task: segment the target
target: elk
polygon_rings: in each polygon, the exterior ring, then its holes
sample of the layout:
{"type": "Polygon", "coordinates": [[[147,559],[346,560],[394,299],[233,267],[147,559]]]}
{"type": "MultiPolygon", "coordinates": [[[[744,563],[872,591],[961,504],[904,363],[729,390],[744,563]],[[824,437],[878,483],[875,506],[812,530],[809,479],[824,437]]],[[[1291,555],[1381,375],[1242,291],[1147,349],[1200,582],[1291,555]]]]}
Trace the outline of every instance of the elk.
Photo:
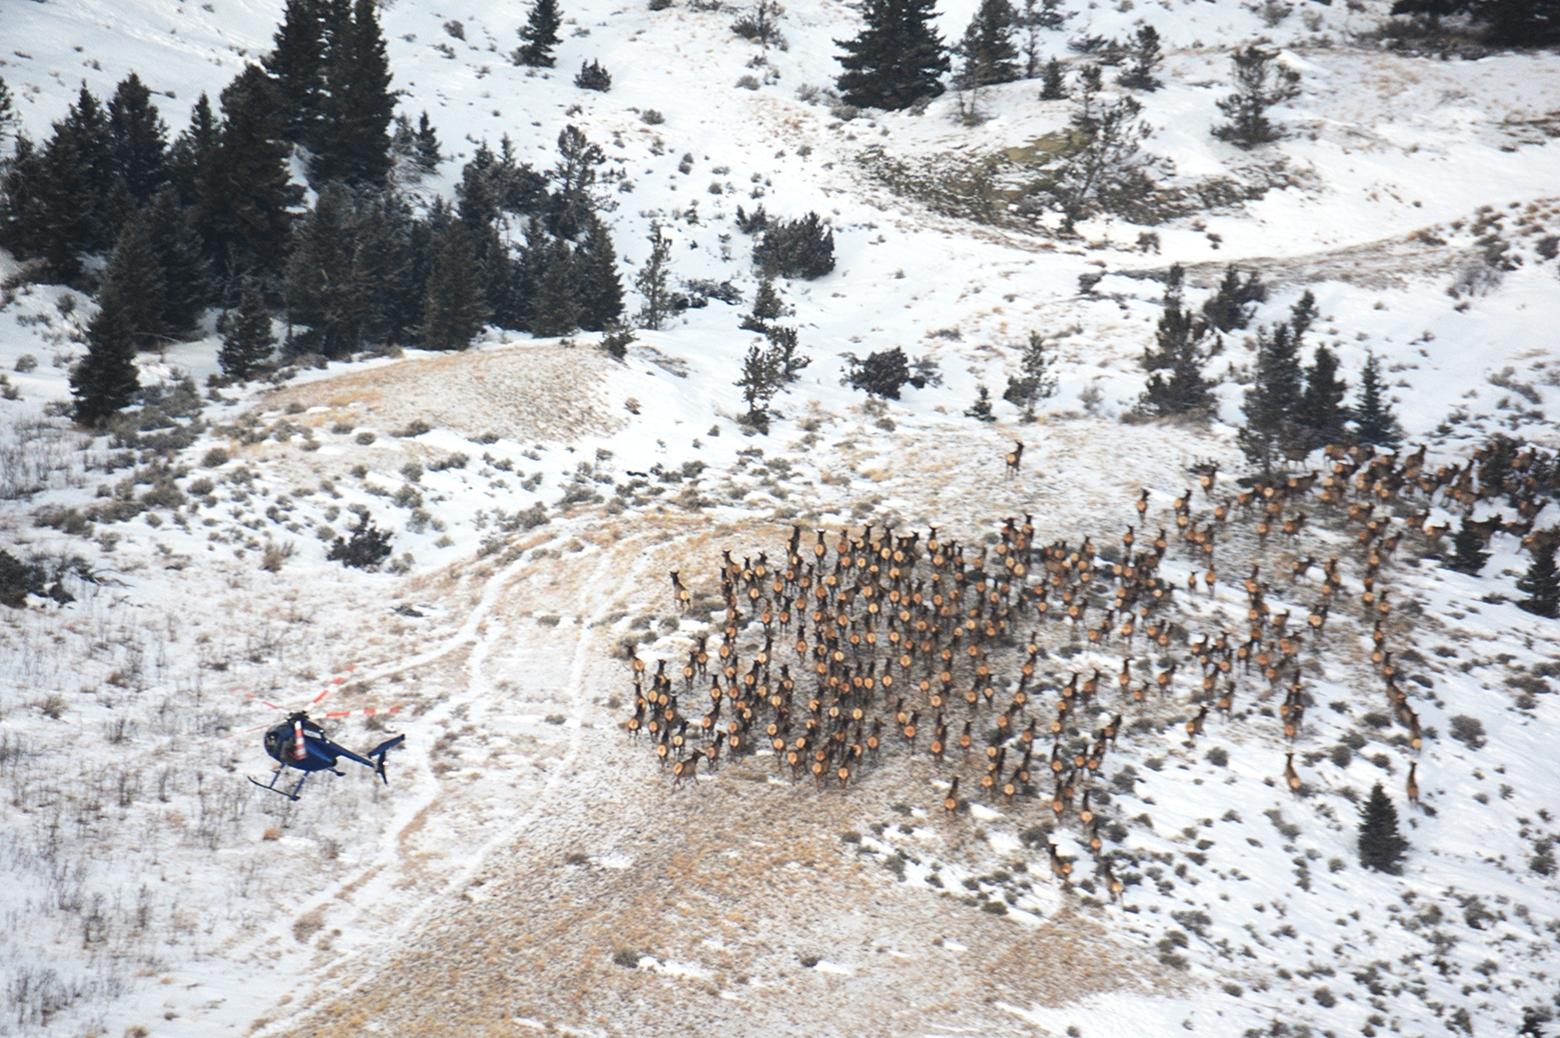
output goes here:
{"type": "Polygon", "coordinates": [[[1209,711],[1208,705],[1204,704],[1200,708],[1195,716],[1186,722],[1185,729],[1190,740],[1195,741],[1196,737],[1203,732],[1204,723],[1209,711]]]}
{"type": "Polygon", "coordinates": [[[1301,781],[1293,765],[1294,752],[1288,752],[1286,756],[1286,762],[1284,770],[1284,779],[1291,792],[1298,794],[1301,788],[1301,781]]]}
{"type": "Polygon", "coordinates": [[[1072,870],[1072,863],[1061,857],[1059,850],[1054,843],[1047,839],[1048,856],[1053,876],[1066,886],[1072,870]]]}
{"type": "Polygon", "coordinates": [[[1420,791],[1416,776],[1417,762],[1411,762],[1406,782],[1406,795],[1409,802],[1418,806],[1420,801],[1420,791]]]}
{"type": "Polygon", "coordinates": [[[1016,476],[1019,470],[1025,446],[1022,441],[1014,440],[1014,449],[1006,454],[1007,479],[1011,479],[1016,476]]]}
{"type": "Polygon", "coordinates": [[[1119,903],[1124,889],[1124,883],[1117,877],[1108,861],[1102,861],[1100,870],[1100,874],[1112,901],[1119,903]]]}

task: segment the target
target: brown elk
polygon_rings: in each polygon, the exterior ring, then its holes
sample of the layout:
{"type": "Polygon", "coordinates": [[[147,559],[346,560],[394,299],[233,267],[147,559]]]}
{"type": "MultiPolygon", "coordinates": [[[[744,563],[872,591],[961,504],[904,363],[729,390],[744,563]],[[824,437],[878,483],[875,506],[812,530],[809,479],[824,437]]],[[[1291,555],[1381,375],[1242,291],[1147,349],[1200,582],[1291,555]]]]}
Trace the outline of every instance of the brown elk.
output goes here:
{"type": "Polygon", "coordinates": [[[1286,762],[1283,774],[1286,784],[1292,793],[1300,793],[1302,783],[1293,765],[1294,752],[1288,752],[1286,756],[1286,762]]]}
{"type": "Polygon", "coordinates": [[[1195,715],[1185,723],[1185,729],[1189,738],[1194,741],[1198,735],[1202,734],[1209,709],[1207,705],[1203,704],[1195,715]]]}
{"type": "Polygon", "coordinates": [[[1006,454],[1007,478],[1011,479],[1018,474],[1025,446],[1023,442],[1014,440],[1014,449],[1006,454]]]}
{"type": "Polygon", "coordinates": [[[1407,777],[1405,790],[1408,801],[1412,804],[1418,806],[1420,802],[1420,791],[1417,779],[1417,762],[1411,762],[1407,777]]]}

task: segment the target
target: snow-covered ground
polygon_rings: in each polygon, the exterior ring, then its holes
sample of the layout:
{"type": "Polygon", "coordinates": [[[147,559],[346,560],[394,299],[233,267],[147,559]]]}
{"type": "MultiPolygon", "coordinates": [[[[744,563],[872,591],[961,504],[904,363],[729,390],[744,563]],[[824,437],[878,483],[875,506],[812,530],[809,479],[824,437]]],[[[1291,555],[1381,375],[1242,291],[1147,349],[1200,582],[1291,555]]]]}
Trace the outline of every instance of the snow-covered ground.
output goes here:
{"type": "MultiPolygon", "coordinates": [[[[746,757],[681,788],[618,726],[632,708],[628,651],[675,659],[718,605],[719,554],[780,553],[791,527],[938,529],[979,544],[1008,516],[1033,513],[1038,539],[1115,545],[1144,487],[1158,528],[1200,459],[1240,470],[1234,439],[1250,347],[1227,342],[1221,421],[1206,429],[1120,421],[1138,398],[1167,266],[1184,263],[1194,305],[1234,262],[1273,286],[1256,321],[1278,321],[1308,288],[1352,387],[1368,351],[1381,358],[1405,430],[1440,462],[1461,458],[1492,431],[1560,448],[1560,293],[1552,237],[1560,232],[1560,62],[1550,53],[1445,61],[1388,52],[1367,39],[1389,3],[1301,4],[1270,26],[1254,3],[1079,4],[1040,49],[1075,64],[1067,39],[1153,23],[1166,38],[1165,89],[1141,97],[1171,183],[1275,184],[1247,202],[1150,226],[1091,219],[1070,239],[1013,220],[976,224],[891,185],[884,166],[956,170],[1061,129],[1069,109],[1022,82],[987,91],[980,126],[959,125],[951,95],[914,114],[842,113],[804,87],[828,87],[858,15],[846,4],[792,0],[766,65],[730,29],[734,11],[574,0],[551,72],[509,63],[525,4],[457,11],[401,0],[382,12],[403,110],[429,113],[452,157],[427,187],[448,193],[477,142],[511,136],[522,159],[547,168],[565,124],[604,145],[615,173],[610,220],[627,281],[646,257],[652,218],[669,227],[675,276],[756,285],[736,206],[831,220],[839,263],[828,277],[783,285],[810,364],[766,437],[740,427],[741,307],[712,302],[639,337],[621,365],[583,334],[562,342],[494,332],[458,355],[411,350],[204,396],[214,337],[142,358],[142,384],[165,383],[180,442],[91,440],[58,415],[92,302],[59,286],[17,285],[0,308],[0,364],[18,398],[0,400],[0,525],[8,551],[82,560],[99,580],[65,579],[74,602],[0,611],[0,1035],[672,1033],[703,1024],[745,1034],[1509,1034],[1560,1009],[1560,888],[1552,864],[1560,781],[1545,748],[1560,724],[1555,626],[1512,605],[1526,556],[1502,533],[1480,578],[1450,572],[1411,538],[1388,567],[1394,643],[1426,732],[1417,758],[1390,719],[1358,608],[1339,609],[1305,663],[1312,705],[1295,749],[1305,796],[1286,790],[1277,708],[1250,695],[1188,743],[1192,673],[1140,716],[1104,769],[1125,897],[1108,904],[1073,828],[1056,837],[1080,873],[1062,889],[1025,833],[1051,814],[1041,800],[982,798],[951,817],[940,806],[950,769],[894,752],[845,792],[781,779],[771,756],[746,757]],[[243,782],[268,770],[256,728],[273,718],[254,698],[297,704],[328,688],[332,707],[401,706],[393,722],[352,720],[332,730],[354,748],[405,730],[383,788],[364,769],[312,779],[295,805],[243,782]],[[1286,140],[1249,154],[1210,137],[1232,46],[1260,35],[1282,47],[1304,90],[1281,114],[1286,140]],[[964,417],[980,383],[999,396],[1032,330],[1057,342],[1059,387],[1031,426],[1000,400],[994,425],[964,417]],[[840,383],[843,356],[894,347],[938,362],[943,382],[877,405],[840,383]],[[1410,852],[1401,878],[1362,870],[1354,848],[1357,804],[1378,780],[1398,802],[1410,852]],[[324,559],[360,506],[394,534],[392,566],[367,574],[324,559]],[[586,59],[611,70],[609,94],[571,85],[586,59]],[[699,606],[679,617],[665,575],[678,569],[699,606]],[[1405,770],[1417,759],[1424,810],[1403,804],[1405,770]],[[1015,438],[1028,444],[1020,477],[1007,480],[1002,455],[1015,438]]],[[[200,92],[212,94],[269,47],[281,0],[57,2],[8,6],[1,68],[30,135],[43,138],[84,81],[100,98],[137,70],[175,132],[200,92]]],[[[1177,605],[1188,639],[1240,618],[1239,577],[1307,554],[1343,556],[1350,602],[1360,590],[1346,523],[1318,506],[1301,542],[1221,541],[1219,591],[1177,605]]],[[[944,37],[959,37],[976,0],[940,4],[944,37]]],[[[1313,592],[1286,584],[1276,595],[1301,615],[1313,592]]],[[[1191,558],[1175,546],[1166,572],[1184,580],[1191,558]]]]}

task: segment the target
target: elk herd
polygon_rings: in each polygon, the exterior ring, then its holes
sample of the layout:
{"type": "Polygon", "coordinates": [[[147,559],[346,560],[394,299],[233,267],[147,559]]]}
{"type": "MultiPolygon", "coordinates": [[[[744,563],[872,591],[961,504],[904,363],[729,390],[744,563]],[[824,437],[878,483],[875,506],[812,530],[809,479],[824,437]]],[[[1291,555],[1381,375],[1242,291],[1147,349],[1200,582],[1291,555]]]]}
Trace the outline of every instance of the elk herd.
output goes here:
{"type": "MultiPolygon", "coordinates": [[[[1428,468],[1424,447],[1407,454],[1337,446],[1324,451],[1322,468],[1220,491],[1216,465],[1193,466],[1198,485],[1176,496],[1162,519],[1151,520],[1152,494],[1143,489],[1118,544],[1038,539],[1033,516],[1009,517],[980,545],[955,540],[936,527],[912,532],[869,526],[856,532],[791,529],[789,540],[751,558],[723,553],[718,576],[723,609],[677,660],[630,658],[634,712],[624,727],[648,741],[677,786],[735,756],[761,754],[790,779],[843,790],[889,756],[923,754],[948,777],[940,805],[953,814],[973,797],[1035,811],[1050,833],[1066,825],[1092,854],[1100,886],[1116,899],[1122,891],[1096,806],[1109,800],[1101,772],[1122,737],[1179,729],[1191,744],[1234,715],[1250,721],[1249,745],[1282,745],[1282,784],[1297,796],[1308,787],[1296,758],[1309,729],[1311,655],[1326,652],[1365,667],[1378,687],[1354,689],[1361,698],[1381,697],[1409,755],[1423,745],[1418,710],[1393,655],[1411,621],[1396,610],[1386,583],[1390,561],[1407,543],[1431,552],[1445,527],[1428,522],[1436,507],[1469,513],[1485,502],[1509,499],[1518,519],[1488,518],[1488,530],[1532,536],[1534,518],[1558,488],[1555,459],[1527,452],[1492,463],[1489,446],[1459,464],[1428,468]],[[1224,583],[1216,559],[1221,554],[1242,579],[1224,583]]],[[[1052,872],[1069,883],[1074,863],[1047,837],[1052,872]]],[[[688,610],[691,594],[676,570],[670,576],[672,605],[688,610]]],[[[1410,760],[1405,794],[1419,802],[1417,763],[1410,760]]],[[[1008,479],[1017,479],[1022,443],[1007,456],[1008,479]]]]}

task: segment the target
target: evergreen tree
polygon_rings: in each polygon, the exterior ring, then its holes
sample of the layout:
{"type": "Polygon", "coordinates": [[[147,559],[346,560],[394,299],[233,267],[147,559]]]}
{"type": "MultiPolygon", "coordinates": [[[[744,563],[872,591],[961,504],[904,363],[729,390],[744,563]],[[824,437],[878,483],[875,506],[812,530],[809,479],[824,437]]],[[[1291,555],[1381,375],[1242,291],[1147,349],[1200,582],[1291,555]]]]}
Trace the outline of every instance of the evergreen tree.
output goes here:
{"type": "Polygon", "coordinates": [[[635,285],[644,301],[639,316],[640,326],[654,330],[659,330],[670,310],[671,301],[668,283],[670,244],[658,223],[652,223],[649,239],[652,251],[635,280],[635,285]]]}
{"type": "Polygon", "coordinates": [[[1471,13],[1474,20],[1487,26],[1486,41],[1497,45],[1530,48],[1547,47],[1560,44],[1560,0],[1472,0],[1471,13]]]}
{"type": "MultiPolygon", "coordinates": [[[[505,297],[506,305],[505,315],[513,318],[518,328],[530,329],[535,303],[546,268],[551,242],[539,215],[533,214],[527,222],[523,243],[517,260],[511,264],[505,297]]],[[[503,321],[499,326],[508,327],[503,321]]]]}
{"type": "Polygon", "coordinates": [[[1058,59],[1053,58],[1045,65],[1042,75],[1042,85],[1040,95],[1041,100],[1056,100],[1065,99],[1068,95],[1065,83],[1063,67],[1058,59]]]}
{"type": "Polygon", "coordinates": [[[859,35],[848,41],[834,41],[846,52],[839,59],[844,70],[836,82],[844,101],[855,106],[897,110],[905,109],[923,98],[933,98],[942,93],[941,77],[950,70],[946,47],[934,28],[935,0],[865,0],[862,10],[864,25],[859,35]]]}
{"type": "Polygon", "coordinates": [[[150,98],[150,91],[133,72],[119,84],[107,107],[108,117],[109,146],[114,174],[119,182],[138,203],[147,202],[167,181],[167,130],[150,98]]]}
{"type": "Polygon", "coordinates": [[[554,63],[553,49],[561,42],[558,32],[561,22],[557,0],[535,0],[526,25],[518,33],[524,42],[513,54],[514,64],[537,67],[552,67],[554,63]]]}
{"type": "Polygon", "coordinates": [[[41,194],[44,173],[42,156],[24,133],[17,136],[14,152],[6,161],[0,161],[0,245],[9,249],[19,257],[35,256],[43,253],[47,237],[47,227],[41,194]]]}
{"type": "Polygon", "coordinates": [[[734,384],[740,388],[748,409],[745,420],[754,427],[767,432],[769,413],[769,403],[781,387],[781,375],[775,353],[754,343],[749,349],[744,359],[741,376],[734,384]]]}
{"type": "Polygon", "coordinates": [[[765,333],[772,323],[786,314],[787,310],[771,276],[766,275],[761,278],[755,293],[751,312],[744,317],[740,325],[742,329],[765,333]]]}
{"type": "Polygon", "coordinates": [[[1057,389],[1057,381],[1054,374],[1051,353],[1042,337],[1036,332],[1031,332],[1020,359],[1021,374],[1016,377],[1010,377],[1002,398],[1021,409],[1025,422],[1032,422],[1035,416],[1035,405],[1038,400],[1053,395],[1057,389]]]}
{"type": "Polygon", "coordinates": [[[1101,80],[1099,66],[1088,66],[1083,74],[1069,128],[1071,148],[1057,165],[1051,188],[1064,217],[1064,230],[1070,231],[1075,222],[1097,211],[1108,210],[1126,200],[1143,197],[1151,189],[1141,145],[1150,132],[1141,118],[1141,106],[1130,96],[1106,102],[1100,99],[1101,80]]]}
{"type": "Polygon", "coordinates": [[[548,228],[555,236],[575,240],[585,227],[596,206],[592,193],[597,169],[605,160],[604,152],[571,123],[561,131],[557,140],[559,157],[553,171],[553,181],[556,186],[549,201],[548,228]]]}
{"type": "Polygon", "coordinates": [[[1139,25],[1134,38],[1127,68],[1119,77],[1118,82],[1125,87],[1147,91],[1157,90],[1161,83],[1155,74],[1162,58],[1160,35],[1151,25],[1139,25]]]}
{"type": "Polygon", "coordinates": [[[798,381],[800,371],[811,364],[811,358],[798,352],[799,337],[795,327],[776,325],[769,325],[763,332],[770,345],[782,384],[798,381]]]}
{"type": "Polygon", "coordinates": [[[427,112],[423,111],[420,116],[415,136],[415,148],[416,162],[423,171],[430,173],[435,172],[443,158],[437,134],[431,123],[427,112]]]}
{"type": "Polygon", "coordinates": [[[476,264],[468,231],[464,224],[455,221],[445,230],[433,268],[428,277],[424,305],[423,339],[427,348],[441,350],[464,349],[481,330],[486,319],[485,301],[476,274],[476,264]]]}
{"type": "Polygon", "coordinates": [[[159,301],[158,324],[164,336],[184,340],[194,333],[211,292],[210,277],[201,240],[192,218],[192,213],[179,204],[176,189],[169,184],[156,194],[145,211],[145,220],[158,266],[162,274],[163,291],[159,301]]]}
{"type": "Polygon", "coordinates": [[[12,134],[19,121],[14,104],[13,96],[4,79],[0,77],[0,146],[12,134]]]}
{"type": "Polygon", "coordinates": [[[263,66],[276,83],[284,135],[287,140],[301,144],[317,141],[325,112],[326,48],[327,13],[331,5],[329,0],[285,0],[283,19],[273,38],[273,50],[263,58],[263,66]]]}
{"type": "Polygon", "coordinates": [[[606,333],[602,338],[600,345],[601,349],[614,359],[621,362],[626,359],[628,348],[635,340],[632,330],[622,323],[615,323],[606,329],[606,333]]]}
{"type": "Polygon", "coordinates": [[[1358,846],[1361,863],[1366,868],[1394,875],[1401,874],[1401,864],[1408,845],[1399,833],[1396,809],[1378,781],[1374,786],[1367,802],[1361,810],[1358,831],[1358,846]]]}
{"type": "Polygon", "coordinates": [[[576,255],[578,315],[579,326],[588,331],[602,331],[619,322],[624,308],[622,283],[618,272],[616,255],[608,228],[598,217],[591,213],[587,218],[587,234],[576,255]]]}
{"type": "Polygon", "coordinates": [[[982,422],[996,422],[992,409],[992,404],[989,389],[983,384],[977,384],[977,398],[971,406],[964,411],[964,415],[982,422]]]}
{"type": "Polygon", "coordinates": [[[1008,0],[980,0],[980,4],[964,35],[960,51],[965,60],[967,85],[977,87],[1010,82],[1018,78],[1017,51],[1012,39],[1017,16],[1008,0]]]}
{"type": "Polygon", "coordinates": [[[1390,12],[1393,16],[1405,14],[1424,14],[1437,21],[1442,16],[1460,13],[1468,8],[1472,0],[1395,0],[1390,12]]]}
{"type": "Polygon", "coordinates": [[[1295,417],[1304,447],[1308,450],[1343,442],[1347,410],[1343,403],[1348,384],[1338,377],[1338,359],[1326,346],[1318,346],[1311,365],[1306,369],[1305,387],[1295,417]]]}
{"type": "Polygon", "coordinates": [[[1517,603],[1524,610],[1539,616],[1549,618],[1560,617],[1560,574],[1556,565],[1556,550],[1560,540],[1560,530],[1553,529],[1536,539],[1531,550],[1532,560],[1525,574],[1517,583],[1517,588],[1528,597],[1517,603]]]}
{"type": "Polygon", "coordinates": [[[809,211],[804,217],[794,220],[769,220],[753,253],[754,262],[763,273],[791,278],[813,279],[831,272],[835,264],[833,232],[815,211],[809,211]]]}
{"type": "Polygon", "coordinates": [[[1247,422],[1238,434],[1238,440],[1248,459],[1260,467],[1264,475],[1270,475],[1276,457],[1281,453],[1287,453],[1302,441],[1295,419],[1301,392],[1301,370],[1296,340],[1289,326],[1281,323],[1270,330],[1259,329],[1257,335],[1257,353],[1253,384],[1246,392],[1243,412],[1247,422]]]}
{"type": "Polygon", "coordinates": [[[1219,350],[1217,338],[1210,336],[1211,329],[1207,323],[1193,316],[1185,307],[1182,300],[1183,269],[1177,264],[1169,271],[1164,298],[1164,311],[1157,326],[1155,345],[1146,350],[1140,363],[1151,375],[1139,405],[1145,413],[1156,416],[1201,415],[1210,411],[1214,404],[1211,384],[1203,375],[1204,364],[1219,350]]]}
{"type": "Polygon", "coordinates": [[[1447,563],[1449,568],[1470,575],[1477,575],[1488,561],[1489,552],[1485,550],[1486,541],[1479,531],[1470,524],[1469,517],[1465,515],[1462,519],[1453,540],[1453,556],[1447,563]]]}
{"type": "Polygon", "coordinates": [[[1226,332],[1246,328],[1257,304],[1266,300],[1268,293],[1267,287],[1256,272],[1249,272],[1243,281],[1235,264],[1227,266],[1224,277],[1214,295],[1205,300],[1202,307],[1203,316],[1217,331],[1226,332]]]}
{"type": "Polygon", "coordinates": [[[110,211],[114,185],[113,164],[108,144],[107,118],[97,100],[84,85],[64,119],[56,123],[41,156],[36,184],[32,187],[38,210],[41,253],[51,274],[59,280],[70,281],[79,272],[81,254],[104,251],[111,243],[119,222],[110,211]]]}
{"type": "Polygon", "coordinates": [[[1235,50],[1232,54],[1237,92],[1217,102],[1219,109],[1231,121],[1213,126],[1213,135],[1244,148],[1249,148],[1279,139],[1280,133],[1267,117],[1268,110],[1274,105],[1291,99],[1299,94],[1299,73],[1276,62],[1277,52],[1264,50],[1254,43],[1235,50]]]}
{"type": "Polygon", "coordinates": [[[169,177],[176,190],[181,206],[193,207],[198,203],[200,192],[199,186],[209,174],[209,167],[220,140],[220,129],[206,94],[202,93],[193,107],[189,126],[173,143],[168,151],[167,164],[169,177]]]}
{"type": "Polygon", "coordinates": [[[122,313],[124,302],[115,292],[105,291],[102,295],[98,312],[89,323],[87,331],[87,355],[71,370],[70,381],[74,401],[73,414],[76,421],[85,426],[96,427],[130,403],[139,387],[138,374],[134,360],[135,346],[132,330],[122,313]]]}
{"type": "Polygon", "coordinates": [[[335,360],[384,341],[388,320],[389,302],[383,291],[393,282],[392,271],[403,258],[378,224],[381,211],[371,194],[360,198],[342,184],[332,182],[321,189],[314,209],[295,225],[283,283],[288,323],[293,329],[287,348],[293,352],[312,352],[335,360]]]}
{"type": "Polygon", "coordinates": [[[349,17],[341,17],[334,30],[328,33],[325,66],[326,91],[321,118],[314,137],[308,141],[315,156],[310,171],[313,179],[322,181],[337,180],[356,185],[382,186],[390,168],[390,128],[396,95],[390,88],[391,79],[385,41],[377,17],[375,0],[354,0],[349,17]]]}
{"type": "Polygon", "coordinates": [[[1373,354],[1369,354],[1361,375],[1359,400],[1353,410],[1356,427],[1355,436],[1359,442],[1366,445],[1391,449],[1397,445],[1401,438],[1401,430],[1385,396],[1380,378],[1379,362],[1373,354]]]}
{"type": "Polygon", "coordinates": [[[218,359],[222,372],[231,380],[240,382],[248,380],[270,357],[275,346],[275,338],[272,331],[271,318],[258,285],[253,279],[245,279],[241,290],[238,308],[225,314],[223,321],[223,344],[219,352],[218,359]]]}
{"type": "Polygon", "coordinates": [[[580,71],[575,77],[574,84],[581,89],[590,90],[598,92],[608,92],[611,88],[612,78],[608,70],[596,60],[582,63],[580,71]]]}
{"type": "Polygon", "coordinates": [[[1297,342],[1304,336],[1313,325],[1318,315],[1316,300],[1313,292],[1306,290],[1299,299],[1291,308],[1291,315],[1289,323],[1297,342]]]}
{"type": "Polygon", "coordinates": [[[1036,79],[1041,73],[1039,45],[1039,34],[1040,28],[1039,19],[1038,0],[1023,0],[1023,8],[1017,19],[1017,25],[1024,31],[1024,42],[1023,46],[1024,66],[1023,79],[1036,79]]]}
{"type": "Polygon", "coordinates": [[[116,300],[117,320],[128,332],[133,348],[140,350],[156,347],[163,339],[162,315],[167,297],[166,282],[158,260],[149,221],[144,213],[129,218],[123,226],[104,272],[100,296],[106,300],[111,296],[116,300]]]}
{"type": "Polygon", "coordinates": [[[541,337],[564,336],[580,327],[580,301],[576,293],[576,258],[566,242],[559,239],[552,242],[547,254],[546,263],[536,297],[530,324],[531,333],[541,337]]]}
{"type": "Polygon", "coordinates": [[[221,93],[223,121],[218,143],[199,186],[198,219],[217,278],[227,290],[236,292],[236,278],[249,274],[267,282],[278,275],[286,254],[291,218],[289,211],[302,194],[289,180],[287,144],[283,138],[275,86],[256,65],[250,65],[221,93]]]}

